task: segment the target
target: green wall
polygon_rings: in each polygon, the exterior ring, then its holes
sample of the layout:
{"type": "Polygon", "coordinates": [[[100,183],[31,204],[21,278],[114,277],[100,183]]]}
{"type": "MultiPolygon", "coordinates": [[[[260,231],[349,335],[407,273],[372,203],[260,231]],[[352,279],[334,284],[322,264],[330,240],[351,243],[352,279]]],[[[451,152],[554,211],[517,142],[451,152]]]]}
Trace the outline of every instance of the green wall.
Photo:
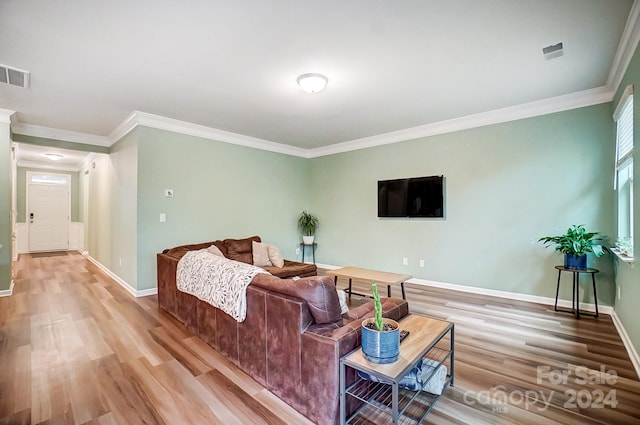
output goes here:
{"type": "Polygon", "coordinates": [[[11,280],[11,221],[10,217],[11,211],[11,150],[10,127],[9,123],[0,122],[0,245],[2,245],[0,249],[0,290],[6,290],[10,288],[11,280]]]}
{"type": "Polygon", "coordinates": [[[612,114],[624,90],[629,84],[633,84],[635,89],[634,102],[634,174],[636,181],[634,188],[634,255],[636,262],[633,268],[628,264],[616,261],[616,283],[620,288],[621,298],[615,302],[615,311],[623,324],[625,329],[637,351],[640,351],[640,327],[637,326],[640,321],[640,310],[637,305],[640,300],[640,264],[637,259],[640,255],[640,245],[638,241],[640,237],[640,185],[637,181],[640,171],[640,119],[640,75],[640,49],[637,48],[615,97],[610,114],[612,114]]]}
{"type": "Polygon", "coordinates": [[[311,196],[307,160],[300,158],[139,126],[136,130],[138,137],[138,223],[138,269],[137,290],[154,288],[156,284],[156,254],[166,248],[182,244],[259,235],[267,242],[278,246],[286,258],[295,258],[295,250],[299,240],[296,225],[298,213],[308,206],[307,201],[311,196]],[[174,198],[165,198],[164,189],[174,190],[174,198]],[[160,213],[166,214],[166,223],[159,222],[160,213]]]}
{"type": "Polygon", "coordinates": [[[136,258],[138,246],[137,231],[137,219],[138,189],[137,185],[138,171],[138,133],[134,130],[112,146],[109,156],[113,173],[111,180],[111,239],[110,256],[111,260],[110,269],[124,280],[135,287],[137,280],[137,267],[136,258]]]}
{"type": "MultiPolygon", "coordinates": [[[[96,167],[91,167],[90,172],[87,178],[89,187],[88,214],[89,220],[89,224],[85,230],[88,234],[88,243],[85,247],[91,257],[95,259],[103,265],[111,270],[113,266],[111,259],[111,250],[113,234],[112,229],[112,210],[114,206],[112,202],[112,189],[114,177],[114,173],[110,158],[105,154],[97,154],[93,162],[96,167]]],[[[128,206],[132,208],[135,206],[128,206]]]]}
{"type": "Polygon", "coordinates": [[[20,223],[26,223],[26,175],[29,171],[46,173],[67,174],[71,176],[70,196],[71,206],[71,222],[75,222],[80,221],[79,214],[79,181],[78,172],[44,169],[21,167],[17,167],[17,207],[18,211],[16,221],[20,223]]]}
{"type": "MultiPolygon", "coordinates": [[[[586,224],[589,228],[614,236],[614,194],[612,189],[613,165],[612,123],[609,103],[580,109],[318,158],[311,160],[311,189],[312,209],[320,218],[317,257],[320,263],[339,266],[351,265],[410,274],[421,279],[547,297],[555,297],[557,273],[553,266],[562,262],[561,255],[535,242],[541,236],[559,234],[572,224],[586,224]],[[381,219],[377,217],[377,180],[423,176],[444,174],[446,187],[446,219],[381,219]],[[402,266],[402,257],[409,258],[409,266],[402,266]],[[417,265],[420,259],[425,261],[424,269],[417,265]]],[[[600,302],[613,305],[612,258],[600,258],[595,265],[603,271],[598,275],[600,302]]],[[[561,295],[571,300],[570,277],[561,295]]],[[[593,301],[590,288],[583,300],[593,301]]]]}

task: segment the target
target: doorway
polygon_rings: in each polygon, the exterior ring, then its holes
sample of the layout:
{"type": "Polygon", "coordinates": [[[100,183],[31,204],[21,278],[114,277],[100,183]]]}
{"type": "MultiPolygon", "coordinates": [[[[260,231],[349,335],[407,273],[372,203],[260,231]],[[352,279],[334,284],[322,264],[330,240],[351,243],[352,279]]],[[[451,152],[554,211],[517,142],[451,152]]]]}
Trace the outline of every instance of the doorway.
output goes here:
{"type": "Polygon", "coordinates": [[[28,224],[28,231],[29,251],[34,252],[67,250],[69,246],[70,204],[70,188],[71,176],[66,174],[27,172],[26,220],[28,224]]]}

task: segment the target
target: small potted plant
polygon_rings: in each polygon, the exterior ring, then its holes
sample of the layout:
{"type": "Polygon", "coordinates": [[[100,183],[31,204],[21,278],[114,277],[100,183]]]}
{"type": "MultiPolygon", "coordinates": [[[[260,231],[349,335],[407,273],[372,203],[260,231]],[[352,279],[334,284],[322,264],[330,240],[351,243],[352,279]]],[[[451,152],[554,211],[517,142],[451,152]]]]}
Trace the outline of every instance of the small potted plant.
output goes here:
{"type": "Polygon", "coordinates": [[[549,236],[540,238],[538,241],[543,242],[545,246],[556,243],[555,250],[559,251],[565,255],[565,259],[564,266],[571,269],[584,270],[587,268],[586,257],[587,252],[593,252],[596,257],[600,257],[606,252],[606,248],[599,243],[602,239],[598,237],[598,232],[586,232],[584,225],[572,225],[565,234],[557,236],[549,236]]]}
{"type": "Polygon", "coordinates": [[[399,354],[399,324],[394,320],[382,317],[382,307],[379,294],[376,283],[372,281],[372,290],[374,299],[375,317],[363,320],[362,325],[362,349],[365,359],[374,363],[383,364],[395,362],[398,358],[399,354]]]}
{"type": "Polygon", "coordinates": [[[312,245],[314,242],[314,235],[319,226],[319,219],[314,215],[304,210],[298,218],[298,227],[301,232],[303,236],[303,243],[306,245],[312,245]]]}

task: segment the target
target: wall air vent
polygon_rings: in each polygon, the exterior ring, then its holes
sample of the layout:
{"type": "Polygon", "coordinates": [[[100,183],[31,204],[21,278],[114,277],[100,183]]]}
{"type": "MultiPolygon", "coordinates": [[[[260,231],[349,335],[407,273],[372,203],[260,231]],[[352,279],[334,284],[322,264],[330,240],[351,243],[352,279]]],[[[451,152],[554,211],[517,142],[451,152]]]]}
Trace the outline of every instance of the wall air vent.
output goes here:
{"type": "Polygon", "coordinates": [[[544,57],[548,60],[562,56],[563,56],[563,44],[564,43],[560,42],[555,44],[547,46],[542,49],[544,57]]]}
{"type": "Polygon", "coordinates": [[[0,64],[0,82],[12,85],[23,88],[29,88],[29,83],[30,73],[26,71],[0,64]]]}

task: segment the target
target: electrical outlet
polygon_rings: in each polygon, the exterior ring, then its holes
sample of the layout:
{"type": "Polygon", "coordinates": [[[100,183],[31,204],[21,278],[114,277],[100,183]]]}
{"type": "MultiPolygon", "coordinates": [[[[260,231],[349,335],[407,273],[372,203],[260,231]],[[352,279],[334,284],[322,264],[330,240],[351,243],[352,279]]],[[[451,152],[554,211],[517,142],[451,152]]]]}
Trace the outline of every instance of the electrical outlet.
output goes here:
{"type": "Polygon", "coordinates": [[[420,260],[419,261],[419,267],[424,267],[424,263],[425,264],[423,259],[422,259],[420,260]]]}
{"type": "Polygon", "coordinates": [[[166,189],[165,192],[165,197],[168,198],[173,198],[174,196],[174,191],[171,189],[166,189]]]}
{"type": "Polygon", "coordinates": [[[406,266],[406,265],[410,264],[408,262],[408,258],[405,257],[404,259],[403,257],[402,264],[406,266]]]}
{"type": "Polygon", "coordinates": [[[296,255],[300,255],[300,249],[298,246],[295,251],[296,255]]]}
{"type": "Polygon", "coordinates": [[[621,288],[619,285],[617,288],[617,299],[620,300],[621,300],[621,288]]]}
{"type": "Polygon", "coordinates": [[[159,220],[161,222],[166,222],[166,214],[164,213],[160,213],[159,220]]]}

